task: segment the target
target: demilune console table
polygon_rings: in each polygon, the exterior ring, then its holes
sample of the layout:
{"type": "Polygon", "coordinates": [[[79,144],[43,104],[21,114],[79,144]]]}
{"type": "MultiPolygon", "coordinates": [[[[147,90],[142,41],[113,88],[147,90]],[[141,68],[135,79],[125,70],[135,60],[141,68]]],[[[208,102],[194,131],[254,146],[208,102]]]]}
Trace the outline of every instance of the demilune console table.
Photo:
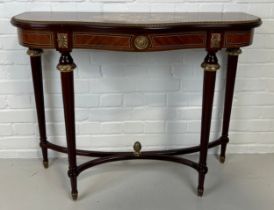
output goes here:
{"type": "Polygon", "coordinates": [[[241,52],[240,48],[252,44],[254,28],[261,24],[260,18],[244,13],[101,13],[79,12],[28,12],[17,15],[11,19],[11,23],[18,28],[18,35],[20,44],[29,48],[27,52],[30,57],[40,137],[40,145],[42,149],[44,167],[48,168],[48,159],[47,150],[49,149],[68,154],[69,165],[68,174],[70,178],[72,191],[71,192],[72,197],[75,201],[78,195],[77,186],[77,176],[85,170],[91,167],[108,162],[132,159],[152,159],[177,162],[191,167],[199,172],[198,187],[198,195],[202,197],[204,190],[204,181],[207,170],[207,149],[221,145],[220,161],[224,163],[226,147],[229,140],[228,134],[238,56],[241,52]],[[193,147],[159,151],[151,151],[141,152],[141,142],[134,143],[134,152],[113,152],[78,150],[76,148],[73,71],[76,67],[70,54],[74,48],[83,49],[93,49],[134,52],[164,51],[168,50],[200,48],[206,49],[207,54],[201,66],[204,70],[203,92],[201,126],[200,145],[193,147]],[[48,142],[46,133],[41,58],[43,49],[55,49],[61,53],[60,59],[56,69],[60,70],[67,142],[67,148],[48,142]],[[210,128],[215,85],[216,73],[220,66],[215,53],[223,48],[227,48],[228,60],[222,132],[221,137],[213,142],[209,142],[210,128]],[[200,152],[199,161],[195,162],[178,156],[178,155],[200,152]],[[88,156],[97,158],[77,166],[76,155],[88,156]]]}

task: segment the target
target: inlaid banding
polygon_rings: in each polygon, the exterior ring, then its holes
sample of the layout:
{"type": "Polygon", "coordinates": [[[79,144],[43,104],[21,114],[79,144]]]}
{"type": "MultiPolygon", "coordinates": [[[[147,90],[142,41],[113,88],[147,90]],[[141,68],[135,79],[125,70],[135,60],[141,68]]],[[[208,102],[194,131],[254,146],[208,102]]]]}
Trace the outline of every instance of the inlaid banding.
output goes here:
{"type": "Polygon", "coordinates": [[[83,33],[74,33],[73,36],[73,46],[76,48],[87,48],[104,49],[102,48],[111,49],[129,49],[131,48],[130,44],[131,38],[133,36],[127,35],[105,35],[101,34],[83,33]]]}
{"type": "Polygon", "coordinates": [[[252,43],[253,33],[249,31],[245,32],[227,32],[225,35],[225,40],[224,38],[225,43],[225,47],[229,48],[236,47],[246,46],[251,44],[252,43]]]}
{"type": "Polygon", "coordinates": [[[152,36],[152,48],[156,49],[160,49],[179,48],[201,48],[206,46],[206,34],[205,32],[202,32],[198,33],[188,33],[182,34],[162,35],[156,35],[152,36]]]}
{"type": "Polygon", "coordinates": [[[53,33],[48,31],[31,31],[18,29],[19,39],[20,44],[21,44],[24,46],[35,48],[54,48],[54,44],[53,33]]]}

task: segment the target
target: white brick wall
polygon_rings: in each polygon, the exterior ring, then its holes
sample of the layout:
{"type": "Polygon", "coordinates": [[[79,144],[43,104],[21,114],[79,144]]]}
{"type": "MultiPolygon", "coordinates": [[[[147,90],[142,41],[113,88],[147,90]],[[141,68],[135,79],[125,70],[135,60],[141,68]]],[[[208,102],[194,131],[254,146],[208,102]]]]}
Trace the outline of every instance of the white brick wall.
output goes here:
{"type": "MultiPolygon", "coordinates": [[[[264,23],[255,33],[254,45],[246,48],[240,57],[233,112],[231,122],[231,142],[228,148],[229,152],[251,153],[274,152],[274,0],[41,0],[0,0],[0,157],[36,157],[41,155],[38,146],[38,132],[29,62],[24,48],[18,45],[15,28],[10,25],[9,21],[12,16],[28,10],[49,11],[106,11],[171,12],[194,11],[237,11],[250,12],[263,18],[264,23]]],[[[206,53],[202,50],[181,50],[169,52],[141,53],[128,53],[88,50],[74,50],[73,55],[78,68],[75,72],[76,104],[76,118],[77,146],[83,148],[109,150],[131,150],[133,143],[138,140],[144,145],[144,149],[167,148],[197,144],[199,140],[201,105],[202,72],[200,65],[206,53]]],[[[59,75],[55,68],[59,54],[52,51],[45,51],[43,60],[46,100],[46,115],[49,140],[65,146],[65,134],[59,75]]],[[[225,69],[223,67],[218,73],[211,140],[219,136],[222,112],[220,107],[223,103],[225,69]]],[[[221,64],[225,64],[224,52],[218,53],[221,64]]]]}

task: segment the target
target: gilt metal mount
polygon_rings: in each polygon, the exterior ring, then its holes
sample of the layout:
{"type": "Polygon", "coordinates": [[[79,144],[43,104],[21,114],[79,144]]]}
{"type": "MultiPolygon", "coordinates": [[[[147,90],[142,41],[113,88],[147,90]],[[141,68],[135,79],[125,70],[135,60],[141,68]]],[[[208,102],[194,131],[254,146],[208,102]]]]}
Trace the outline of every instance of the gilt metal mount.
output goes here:
{"type": "Polygon", "coordinates": [[[220,65],[218,64],[212,64],[206,63],[202,63],[201,67],[204,68],[205,71],[215,72],[216,71],[220,68],[220,65]]]}
{"type": "Polygon", "coordinates": [[[74,64],[58,64],[57,67],[58,70],[63,73],[68,72],[72,72],[76,67],[77,66],[73,63],[74,64]]]}
{"type": "Polygon", "coordinates": [[[39,49],[29,49],[28,48],[27,53],[30,57],[37,57],[41,56],[41,55],[43,52],[43,50],[39,49]]]}
{"type": "Polygon", "coordinates": [[[231,49],[227,49],[226,51],[228,55],[233,56],[239,56],[242,52],[242,50],[237,48],[238,49],[233,49],[235,48],[231,49]]]}
{"type": "Polygon", "coordinates": [[[144,36],[137,36],[134,40],[134,44],[137,49],[139,50],[143,50],[149,47],[150,41],[148,37],[144,36]]]}
{"type": "Polygon", "coordinates": [[[221,43],[222,37],[220,33],[213,33],[211,34],[210,47],[213,48],[221,48],[221,43]]]}
{"type": "Polygon", "coordinates": [[[141,156],[141,151],[142,147],[141,143],[137,141],[138,142],[135,142],[133,147],[135,156],[139,156],[137,157],[141,156]]]}
{"type": "Polygon", "coordinates": [[[57,40],[58,48],[68,48],[68,34],[66,33],[57,33],[57,40]]]}

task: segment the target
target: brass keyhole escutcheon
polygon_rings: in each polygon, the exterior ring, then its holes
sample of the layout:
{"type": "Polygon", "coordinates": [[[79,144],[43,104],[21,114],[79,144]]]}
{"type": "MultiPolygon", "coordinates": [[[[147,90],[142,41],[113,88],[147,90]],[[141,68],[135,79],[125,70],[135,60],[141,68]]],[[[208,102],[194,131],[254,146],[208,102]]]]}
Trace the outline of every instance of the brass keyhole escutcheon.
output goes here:
{"type": "Polygon", "coordinates": [[[140,155],[141,157],[141,152],[142,146],[140,142],[138,141],[136,142],[135,142],[133,147],[134,151],[134,154],[139,157],[140,155]]]}
{"type": "Polygon", "coordinates": [[[148,37],[144,36],[137,36],[134,40],[134,46],[139,50],[143,50],[149,47],[150,41],[148,37]]]}

